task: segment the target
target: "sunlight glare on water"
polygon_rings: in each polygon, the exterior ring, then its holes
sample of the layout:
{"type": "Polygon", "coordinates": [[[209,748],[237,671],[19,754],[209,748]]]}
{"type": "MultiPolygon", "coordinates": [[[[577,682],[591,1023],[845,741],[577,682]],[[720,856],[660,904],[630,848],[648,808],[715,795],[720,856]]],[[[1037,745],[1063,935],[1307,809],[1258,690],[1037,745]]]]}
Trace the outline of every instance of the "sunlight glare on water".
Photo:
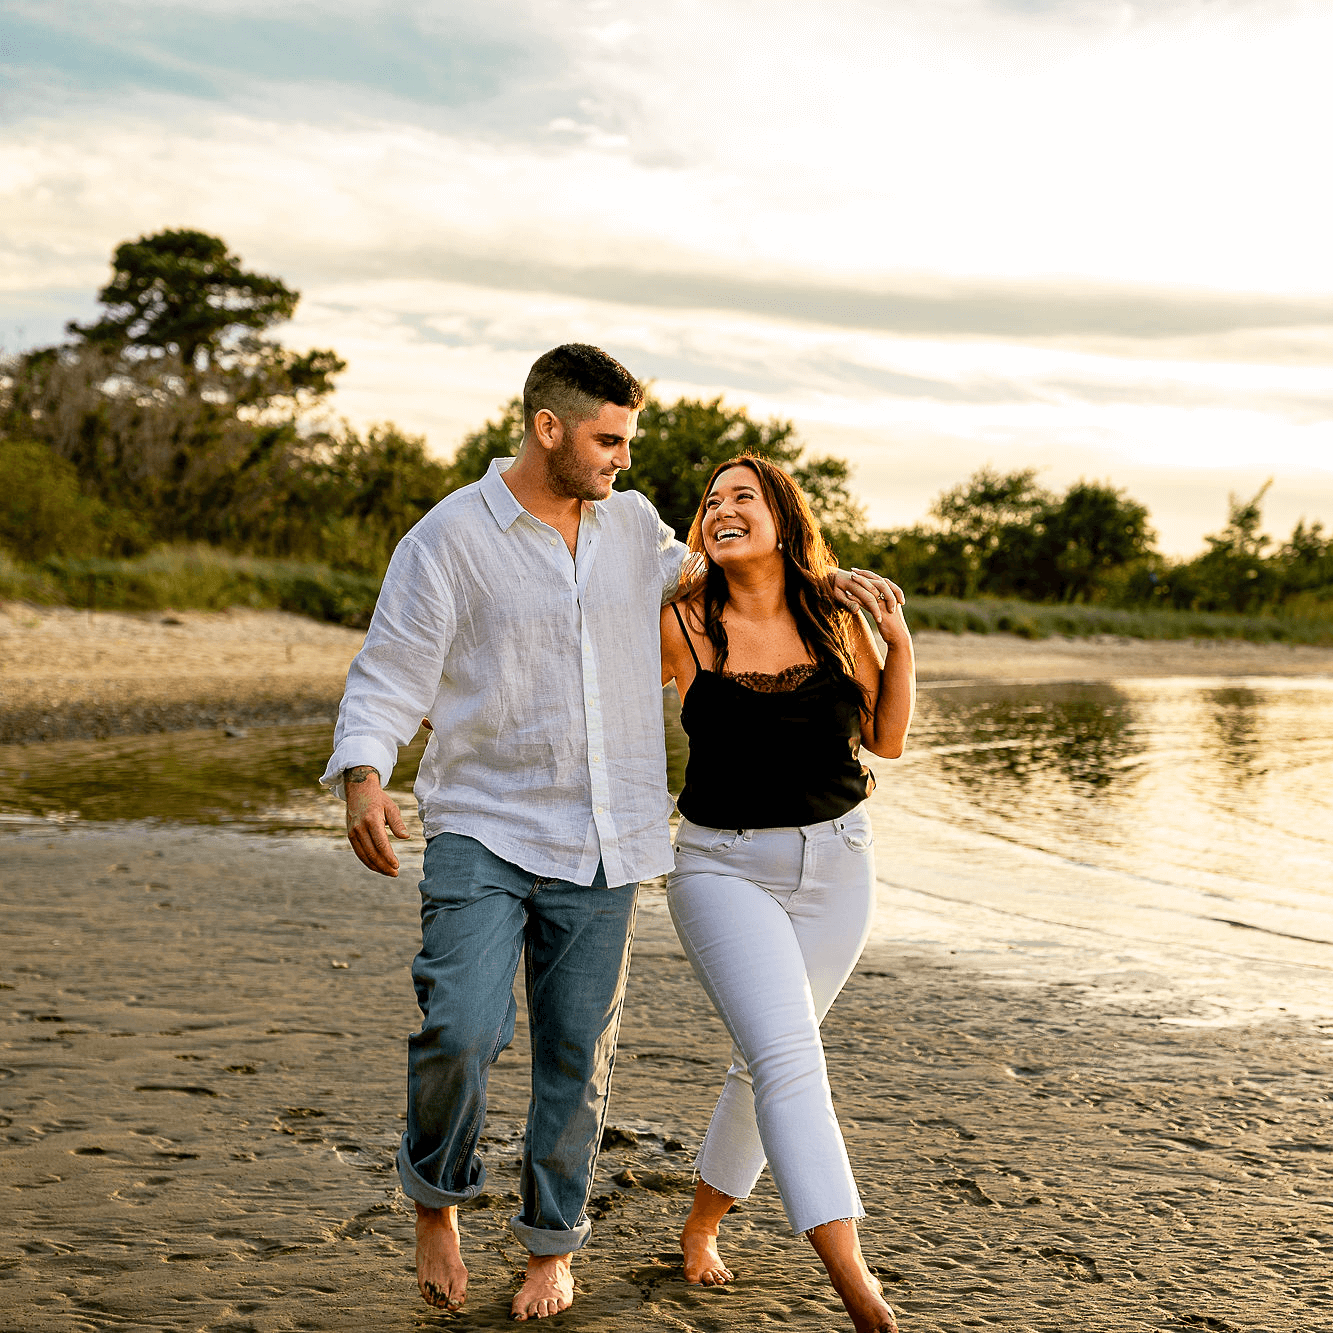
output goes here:
{"type": "Polygon", "coordinates": [[[1037,955],[1048,972],[1084,976],[1099,968],[1122,974],[1138,969],[1197,979],[1217,1012],[1276,1010],[1333,1013],[1333,681],[1257,680],[1175,680],[975,686],[923,689],[908,755],[900,763],[874,762],[881,783],[871,799],[882,893],[877,939],[937,948],[991,967],[1029,966],[1037,955]]]}

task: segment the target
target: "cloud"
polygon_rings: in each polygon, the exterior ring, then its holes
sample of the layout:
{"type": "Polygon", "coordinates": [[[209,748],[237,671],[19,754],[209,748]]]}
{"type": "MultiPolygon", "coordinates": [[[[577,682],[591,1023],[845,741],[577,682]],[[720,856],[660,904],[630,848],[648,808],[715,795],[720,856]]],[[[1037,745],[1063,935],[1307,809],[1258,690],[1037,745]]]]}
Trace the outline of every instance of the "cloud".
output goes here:
{"type": "Polygon", "coordinates": [[[9,7],[35,48],[9,72],[47,83],[8,98],[11,139],[84,150],[83,178],[106,179],[97,161],[110,146],[117,179],[153,192],[170,169],[178,198],[230,216],[239,202],[273,236],[325,230],[325,221],[350,224],[342,247],[391,257],[422,248],[480,263],[647,270],[795,287],[795,299],[867,307],[873,327],[916,300],[902,279],[947,279],[970,287],[1042,280],[1080,293],[1060,310],[1116,303],[1097,287],[1239,289],[1263,293],[1333,292],[1333,255],[1326,243],[1329,194],[1315,127],[1323,121],[1321,56],[1333,34],[1333,15],[1277,2],[1266,10],[1172,5],[1150,23],[1126,6],[1016,14],[986,4],[746,3],[632,5],[571,0],[266,6],[253,3],[110,3],[72,21],[64,8],[27,2],[9,7]]]}
{"type": "Polygon", "coordinates": [[[1024,0],[712,0],[632,5],[620,0],[343,0],[275,5],[254,0],[110,0],[84,7],[0,0],[0,345],[52,340],[67,317],[86,318],[116,243],[172,225],[221,234],[251,267],[278,274],[306,294],[290,342],[335,347],[352,363],[336,406],[358,422],[392,417],[445,453],[514,392],[534,355],[569,337],[601,342],[670,393],[718,394],[794,420],[818,448],[853,441],[868,478],[907,453],[944,487],[978,462],[1104,458],[1109,468],[1267,461],[1302,476],[1327,470],[1333,287],[1322,87],[1333,13],[1319,4],[1172,0],[1153,6],[1024,0]]]}
{"type": "Polygon", "coordinates": [[[751,404],[753,410],[839,429],[907,433],[913,439],[936,432],[1035,450],[1050,444],[1102,450],[1108,458],[1236,463],[1262,455],[1274,466],[1333,468],[1333,373],[1327,365],[1285,366],[1104,354],[1018,341],[910,336],[784,320],[747,313],[604,301],[584,296],[440,281],[385,280],[314,288],[293,327],[294,340],[336,346],[350,359],[349,386],[384,376],[393,413],[445,450],[516,390],[533,357],[558,341],[600,341],[641,375],[657,380],[662,395],[724,396],[751,404]],[[439,376],[475,357],[485,365],[465,389],[436,392],[439,376]]]}
{"type": "Polygon", "coordinates": [[[758,254],[737,231],[747,216],[725,183],[699,169],[642,168],[613,148],[554,141],[498,151],[494,146],[411,126],[370,124],[332,129],[231,113],[182,109],[158,98],[155,113],[108,115],[92,127],[72,120],[13,129],[0,153],[11,259],[9,286],[72,285],[71,256],[80,251],[99,274],[113,244],[132,235],[188,222],[222,234],[245,255],[305,284],[357,276],[459,282],[511,291],[540,291],[622,303],[727,311],[900,334],[1023,339],[1193,340],[1333,326],[1333,295],[1110,281],[1086,277],[928,276],[836,268],[794,245],[778,259],[758,254]]]}
{"type": "Polygon", "coordinates": [[[748,278],[715,271],[605,265],[578,266],[533,262],[492,254],[465,254],[424,251],[363,256],[366,269],[382,276],[417,276],[510,290],[551,292],[629,304],[742,312],[776,318],[895,333],[1030,339],[1105,337],[1136,339],[1183,338],[1275,329],[1333,329],[1333,297],[1304,298],[1245,293],[1166,290],[1135,286],[1044,281],[999,283],[931,282],[853,285],[829,282],[748,278]]]}

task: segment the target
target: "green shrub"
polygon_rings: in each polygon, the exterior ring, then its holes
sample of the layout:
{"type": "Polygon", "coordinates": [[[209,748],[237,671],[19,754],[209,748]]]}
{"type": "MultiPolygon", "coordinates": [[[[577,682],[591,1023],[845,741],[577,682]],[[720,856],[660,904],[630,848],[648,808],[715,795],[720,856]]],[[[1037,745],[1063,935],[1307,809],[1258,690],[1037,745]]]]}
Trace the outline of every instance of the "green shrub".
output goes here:
{"type": "Polygon", "coordinates": [[[1047,636],[1031,615],[1016,614],[1006,611],[996,617],[995,626],[998,631],[1012,634],[1027,639],[1036,639],[1047,636]]]}
{"type": "Polygon", "coordinates": [[[81,494],[77,473],[71,464],[53,454],[45,445],[25,440],[0,438],[0,542],[29,561],[38,561],[55,554],[93,555],[103,550],[103,526],[99,523],[103,506],[81,494]]]}
{"type": "Polygon", "coordinates": [[[13,601],[24,601],[42,604],[63,604],[65,599],[59,586],[54,579],[40,571],[19,563],[4,549],[0,547],[0,600],[13,601]]]}
{"type": "Polygon", "coordinates": [[[39,578],[49,594],[32,600],[58,601],[69,605],[103,610],[222,609],[235,606],[284,610],[339,624],[361,627],[368,625],[381,580],[368,575],[349,573],[310,563],[236,556],[207,547],[165,547],[139,558],[121,559],[51,557],[28,577],[39,578]]]}

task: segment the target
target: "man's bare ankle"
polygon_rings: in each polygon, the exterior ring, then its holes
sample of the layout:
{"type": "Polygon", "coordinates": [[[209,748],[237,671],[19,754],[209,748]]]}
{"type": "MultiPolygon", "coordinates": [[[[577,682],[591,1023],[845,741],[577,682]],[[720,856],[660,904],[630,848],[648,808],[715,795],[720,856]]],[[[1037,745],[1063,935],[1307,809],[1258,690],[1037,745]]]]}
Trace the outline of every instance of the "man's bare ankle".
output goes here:
{"type": "Polygon", "coordinates": [[[428,1208],[418,1203],[416,1207],[416,1265],[419,1290],[429,1305],[452,1310],[460,1308],[465,1300],[468,1273],[462,1258],[456,1206],[439,1209],[428,1208]]]}

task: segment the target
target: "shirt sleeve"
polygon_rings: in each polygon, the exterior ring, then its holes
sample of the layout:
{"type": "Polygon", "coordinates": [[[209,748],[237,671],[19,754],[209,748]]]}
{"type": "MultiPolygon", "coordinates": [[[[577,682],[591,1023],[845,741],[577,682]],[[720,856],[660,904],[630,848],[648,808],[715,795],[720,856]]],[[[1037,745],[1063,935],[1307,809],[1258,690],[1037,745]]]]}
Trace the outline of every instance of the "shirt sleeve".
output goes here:
{"type": "Polygon", "coordinates": [[[697,558],[676,536],[672,528],[663,521],[649,500],[638,491],[630,491],[640,505],[645,525],[650,531],[655,551],[661,588],[660,600],[663,607],[671,600],[680,586],[689,562],[697,558]]]}
{"type": "Polygon", "coordinates": [[[334,750],[320,783],[341,799],[346,795],[341,775],[347,768],[368,764],[379,772],[382,786],[388,787],[399,747],[411,741],[437,696],[445,657],[457,624],[454,601],[437,564],[411,533],[398,545],[385,576],[365,642],[350,666],[335,733],[334,750]]]}

